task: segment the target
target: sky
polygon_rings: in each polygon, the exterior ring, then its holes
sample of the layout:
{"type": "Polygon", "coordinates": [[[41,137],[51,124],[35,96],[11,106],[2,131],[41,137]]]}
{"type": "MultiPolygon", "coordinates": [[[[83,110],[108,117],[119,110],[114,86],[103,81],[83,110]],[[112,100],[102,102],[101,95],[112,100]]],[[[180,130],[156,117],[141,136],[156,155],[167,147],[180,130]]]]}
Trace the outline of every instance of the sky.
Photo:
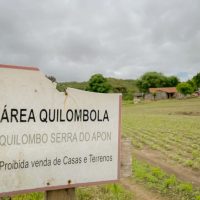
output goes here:
{"type": "Polygon", "coordinates": [[[47,75],[52,75],[56,77],[57,81],[87,81],[94,73],[100,73],[107,77],[112,77],[124,79],[136,79],[146,72],[151,71],[161,72],[168,76],[172,75],[176,75],[183,81],[188,79],[200,72],[200,0],[169,0],[165,1],[159,0],[56,0],[19,0],[15,1],[11,0],[0,0],[0,63],[5,64],[31,66],[37,67],[47,75]]]}

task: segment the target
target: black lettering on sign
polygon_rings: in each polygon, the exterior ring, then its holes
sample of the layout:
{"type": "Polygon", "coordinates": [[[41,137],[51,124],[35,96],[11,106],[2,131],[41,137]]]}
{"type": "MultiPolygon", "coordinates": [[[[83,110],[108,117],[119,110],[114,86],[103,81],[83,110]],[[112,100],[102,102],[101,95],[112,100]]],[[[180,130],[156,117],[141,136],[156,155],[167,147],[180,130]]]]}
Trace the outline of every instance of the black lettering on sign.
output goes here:
{"type": "Polygon", "coordinates": [[[25,108],[17,109],[15,108],[7,109],[7,105],[5,105],[2,113],[0,116],[1,117],[0,120],[1,124],[2,122],[15,123],[13,122],[19,123],[19,122],[23,123],[33,121],[31,122],[36,122],[35,115],[33,109],[29,109],[31,110],[25,108]]]}
{"type": "Polygon", "coordinates": [[[6,107],[8,105],[5,105],[4,108],[1,118],[1,123],[3,120],[7,120],[5,121],[9,122],[8,115],[6,107]]]}
{"type": "MultiPolygon", "coordinates": [[[[97,109],[98,110],[92,109],[91,110],[85,109],[69,109],[65,111],[61,109],[41,109],[39,113],[39,119],[40,121],[45,123],[60,122],[105,122],[105,121],[109,122],[109,115],[107,110],[102,111],[97,109]]],[[[6,104],[3,109],[2,114],[0,110],[0,123],[6,122],[9,123],[19,123],[36,122],[35,114],[33,109],[21,108],[20,109],[14,108],[8,109],[6,104]]]]}

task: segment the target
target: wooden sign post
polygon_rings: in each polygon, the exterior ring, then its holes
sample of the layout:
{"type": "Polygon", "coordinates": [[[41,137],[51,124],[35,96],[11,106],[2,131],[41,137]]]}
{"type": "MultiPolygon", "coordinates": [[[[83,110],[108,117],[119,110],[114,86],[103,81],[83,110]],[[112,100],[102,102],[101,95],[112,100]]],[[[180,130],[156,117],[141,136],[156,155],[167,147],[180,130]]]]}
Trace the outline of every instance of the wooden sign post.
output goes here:
{"type": "Polygon", "coordinates": [[[71,188],[69,189],[58,190],[52,191],[47,191],[46,194],[46,200],[76,200],[75,193],[75,188],[71,188]]]}

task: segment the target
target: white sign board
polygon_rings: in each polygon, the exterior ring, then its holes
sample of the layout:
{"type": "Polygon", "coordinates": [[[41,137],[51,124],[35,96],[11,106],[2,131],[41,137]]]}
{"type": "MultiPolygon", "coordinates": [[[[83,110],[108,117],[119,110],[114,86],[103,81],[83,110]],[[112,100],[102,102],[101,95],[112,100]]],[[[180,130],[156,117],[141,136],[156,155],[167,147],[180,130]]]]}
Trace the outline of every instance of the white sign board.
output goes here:
{"type": "Polygon", "coordinates": [[[0,196],[32,191],[36,191],[53,190],[57,189],[115,181],[119,179],[119,168],[120,116],[121,96],[118,94],[101,94],[71,89],[67,89],[66,93],[58,92],[53,84],[36,68],[17,67],[0,65],[0,196]]]}

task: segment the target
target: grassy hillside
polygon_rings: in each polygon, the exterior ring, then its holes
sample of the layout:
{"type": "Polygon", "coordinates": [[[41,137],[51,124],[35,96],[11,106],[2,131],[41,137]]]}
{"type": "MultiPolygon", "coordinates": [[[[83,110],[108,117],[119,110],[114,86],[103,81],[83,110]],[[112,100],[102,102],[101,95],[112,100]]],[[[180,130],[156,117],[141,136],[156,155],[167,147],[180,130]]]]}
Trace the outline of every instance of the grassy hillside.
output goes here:
{"type": "MultiPolygon", "coordinates": [[[[133,98],[133,93],[138,91],[138,89],[136,85],[136,81],[134,80],[127,80],[111,78],[107,78],[108,81],[112,87],[112,88],[111,92],[118,93],[123,93],[123,99],[126,100],[132,100],[133,98]]],[[[88,82],[62,82],[57,84],[57,88],[59,91],[63,91],[68,87],[70,87],[78,89],[85,90],[88,84],[88,82]]]]}
{"type": "Polygon", "coordinates": [[[136,85],[136,81],[134,80],[127,80],[111,78],[106,79],[108,80],[108,81],[111,85],[113,89],[113,92],[118,92],[123,94],[123,99],[126,100],[132,100],[133,98],[133,93],[137,92],[138,90],[137,86],[136,85]]]}

